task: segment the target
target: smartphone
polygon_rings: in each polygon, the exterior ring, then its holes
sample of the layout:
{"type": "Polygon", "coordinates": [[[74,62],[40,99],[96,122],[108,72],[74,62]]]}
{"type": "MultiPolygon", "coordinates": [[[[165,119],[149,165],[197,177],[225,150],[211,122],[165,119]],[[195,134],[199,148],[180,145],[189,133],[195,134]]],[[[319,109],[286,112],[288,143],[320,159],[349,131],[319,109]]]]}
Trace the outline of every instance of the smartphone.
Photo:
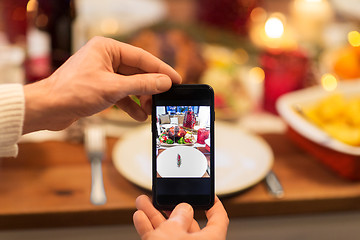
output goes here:
{"type": "Polygon", "coordinates": [[[214,203],[214,179],[215,175],[214,160],[214,121],[215,117],[214,106],[214,94],[213,90],[209,85],[201,84],[187,84],[182,85],[173,85],[169,91],[152,96],[152,102],[152,181],[153,203],[156,208],[160,210],[171,210],[178,204],[184,202],[189,203],[195,209],[209,209],[214,203]]]}

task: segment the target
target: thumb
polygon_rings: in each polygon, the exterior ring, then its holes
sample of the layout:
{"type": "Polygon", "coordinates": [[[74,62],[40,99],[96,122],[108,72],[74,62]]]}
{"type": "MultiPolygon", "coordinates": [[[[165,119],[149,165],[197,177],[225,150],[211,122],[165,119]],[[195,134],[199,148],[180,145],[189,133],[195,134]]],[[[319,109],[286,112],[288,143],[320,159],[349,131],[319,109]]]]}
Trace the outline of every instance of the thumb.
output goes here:
{"type": "Polygon", "coordinates": [[[192,207],[188,204],[186,203],[182,203],[178,205],[177,205],[173,211],[172,212],[168,220],[170,222],[175,222],[179,224],[183,230],[188,231],[190,228],[193,221],[193,216],[194,212],[192,207]]]}
{"type": "Polygon", "coordinates": [[[120,86],[118,89],[121,89],[122,93],[126,95],[151,95],[159,93],[166,91],[171,88],[172,82],[170,77],[164,74],[150,73],[145,73],[143,74],[139,74],[127,76],[121,75],[116,74],[116,79],[120,86]]]}

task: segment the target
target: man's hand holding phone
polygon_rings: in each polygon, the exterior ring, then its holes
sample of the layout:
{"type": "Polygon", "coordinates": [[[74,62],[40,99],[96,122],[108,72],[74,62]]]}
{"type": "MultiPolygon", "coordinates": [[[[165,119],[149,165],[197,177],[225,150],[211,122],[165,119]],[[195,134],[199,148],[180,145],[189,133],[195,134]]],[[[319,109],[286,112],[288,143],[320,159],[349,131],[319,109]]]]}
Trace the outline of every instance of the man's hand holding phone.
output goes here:
{"type": "Polygon", "coordinates": [[[216,239],[221,240],[226,239],[226,235],[229,222],[227,214],[220,200],[216,196],[214,205],[206,212],[206,214],[208,221],[206,226],[201,230],[196,220],[193,217],[193,209],[189,204],[183,203],[176,206],[167,220],[165,218],[152,204],[151,200],[146,196],[142,195],[137,198],[136,203],[137,210],[133,217],[135,228],[142,239],[150,240],[154,239],[161,240],[170,238],[175,240],[186,239],[204,239],[211,240],[216,239]]]}

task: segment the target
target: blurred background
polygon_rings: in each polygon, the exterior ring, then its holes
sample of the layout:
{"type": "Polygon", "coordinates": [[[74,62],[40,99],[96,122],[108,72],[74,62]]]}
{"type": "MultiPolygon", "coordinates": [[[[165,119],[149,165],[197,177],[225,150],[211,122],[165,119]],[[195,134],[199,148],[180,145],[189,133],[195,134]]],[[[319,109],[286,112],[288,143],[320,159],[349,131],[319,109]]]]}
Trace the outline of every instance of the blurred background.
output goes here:
{"type": "MultiPolygon", "coordinates": [[[[185,83],[209,83],[215,90],[216,119],[229,122],[238,123],[255,132],[284,131],[284,124],[278,117],[277,101],[282,95],[315,86],[326,92],[334,92],[342,82],[355,84],[360,77],[360,1],[356,0],[100,0],[0,0],[0,83],[9,83],[14,82],[27,84],[47,77],[90,39],[95,36],[104,36],[116,39],[145,49],[175,68],[182,76],[185,83]]],[[[296,226],[301,225],[320,239],[332,239],[319,237],[326,236],[328,226],[336,227],[339,218],[349,223],[348,228],[338,230],[350,235],[348,240],[357,238],[350,233],[358,222],[359,215],[338,215],[329,217],[319,215],[317,220],[328,224],[315,227],[306,223],[313,217],[305,216],[299,218],[263,219],[246,222],[239,220],[230,226],[229,239],[235,239],[242,234],[253,239],[263,239],[265,235],[272,233],[280,239],[301,239],[289,237],[300,230],[296,226]],[[289,233],[284,233],[279,226],[286,224],[289,233]],[[263,234],[257,232],[258,226],[265,226],[263,234]],[[248,226],[248,231],[241,227],[235,226],[248,226]]],[[[98,234],[104,236],[105,231],[112,237],[117,234],[129,234],[129,239],[137,239],[132,226],[123,226],[119,228],[98,228],[98,234]]],[[[122,122],[126,118],[117,109],[113,108],[102,113],[104,118],[122,122]]],[[[68,232],[71,240],[89,230],[85,228],[68,232]]],[[[360,131],[355,137],[351,136],[351,145],[360,146],[360,131]]],[[[50,233],[36,232],[32,235],[39,239],[45,238],[50,233]]],[[[353,113],[358,120],[360,107],[353,113]]],[[[25,231],[18,236],[23,236],[30,233],[25,231]]],[[[359,179],[359,171],[354,178],[359,179]]],[[[16,236],[9,233],[8,238],[16,236]]],[[[342,140],[349,137],[339,136],[342,140]]],[[[358,132],[360,125],[355,125],[358,132]]],[[[327,104],[332,107],[333,101],[327,104]]]]}
{"type": "Polygon", "coordinates": [[[82,46],[91,38],[98,35],[114,38],[141,47],[157,56],[175,68],[183,77],[186,83],[208,83],[214,87],[216,95],[216,107],[220,118],[236,119],[246,112],[261,109],[275,113],[275,103],[278,97],[284,93],[320,83],[326,89],[335,89],[337,81],[356,79],[360,76],[359,43],[360,35],[358,31],[359,19],[358,15],[359,5],[357,1],[323,0],[278,0],[274,1],[258,0],[209,0],[123,0],[119,1],[111,0],[96,1],[92,0],[0,0],[1,17],[0,28],[0,67],[2,72],[0,82],[14,82],[29,83],[46,77],[62,64],[68,57],[82,46]]]}

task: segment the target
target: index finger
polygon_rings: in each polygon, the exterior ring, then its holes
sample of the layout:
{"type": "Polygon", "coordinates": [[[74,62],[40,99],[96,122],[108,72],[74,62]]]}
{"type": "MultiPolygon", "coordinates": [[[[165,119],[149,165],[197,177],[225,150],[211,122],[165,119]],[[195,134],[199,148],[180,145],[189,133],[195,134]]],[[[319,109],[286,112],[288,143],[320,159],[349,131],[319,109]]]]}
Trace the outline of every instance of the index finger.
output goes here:
{"type": "Polygon", "coordinates": [[[136,205],[137,209],[143,211],[150,221],[153,227],[156,228],[163,222],[166,220],[164,216],[154,207],[150,199],[145,195],[140,195],[136,200],[136,205]]]}
{"type": "Polygon", "coordinates": [[[208,219],[208,224],[206,225],[212,225],[217,223],[218,220],[226,225],[228,225],[229,221],[227,213],[223,205],[217,196],[215,196],[215,202],[213,207],[209,209],[206,213],[206,215],[208,219]]]}
{"type": "Polygon", "coordinates": [[[201,232],[206,232],[219,235],[219,234],[223,234],[225,239],[226,234],[229,222],[229,219],[225,209],[221,202],[217,196],[215,196],[215,201],[214,205],[211,209],[206,212],[206,215],[208,219],[208,222],[206,226],[201,232]]]}
{"type": "Polygon", "coordinates": [[[120,53],[120,59],[119,66],[116,67],[117,70],[123,64],[130,67],[136,68],[148,73],[160,73],[168,75],[171,79],[174,84],[180,84],[182,80],[180,75],[171,67],[162,61],[158,58],[146,51],[140,48],[124,43],[114,40],[112,41],[116,41],[115,48],[116,49],[109,52],[114,55],[115,54],[120,53]]]}

